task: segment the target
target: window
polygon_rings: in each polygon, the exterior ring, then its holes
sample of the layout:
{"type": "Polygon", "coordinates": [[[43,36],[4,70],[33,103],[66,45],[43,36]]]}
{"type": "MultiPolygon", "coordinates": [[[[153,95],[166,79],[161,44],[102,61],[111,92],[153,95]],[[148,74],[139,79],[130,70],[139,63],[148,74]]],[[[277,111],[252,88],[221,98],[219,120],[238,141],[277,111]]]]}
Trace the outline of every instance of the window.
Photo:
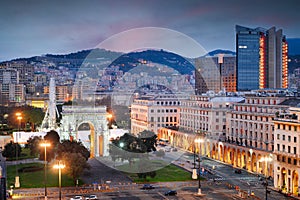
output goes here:
{"type": "Polygon", "coordinates": [[[298,142],[297,141],[297,138],[295,136],[294,138],[294,143],[298,142]]]}
{"type": "Polygon", "coordinates": [[[154,117],[151,117],[151,122],[154,122],[154,117]]]}
{"type": "Polygon", "coordinates": [[[285,145],[282,145],[282,151],[285,152],[285,145]]]}
{"type": "Polygon", "coordinates": [[[280,129],[280,124],[278,124],[277,127],[277,129],[280,129]]]}
{"type": "Polygon", "coordinates": [[[277,134],[277,140],[280,140],[280,134],[277,134]]]}
{"type": "Polygon", "coordinates": [[[297,159],[294,159],[293,162],[294,165],[297,165],[297,159]]]}
{"type": "Polygon", "coordinates": [[[160,122],[160,117],[158,117],[157,120],[157,122],[160,122]]]}
{"type": "Polygon", "coordinates": [[[285,141],[285,135],[282,135],[282,140],[285,141]]]}
{"type": "Polygon", "coordinates": [[[288,163],[291,164],[291,158],[288,158],[288,163]]]}
{"type": "Polygon", "coordinates": [[[294,154],[297,154],[297,148],[296,147],[292,148],[294,149],[294,154]]]}
{"type": "Polygon", "coordinates": [[[288,136],[288,142],[291,142],[291,136],[288,136]]]}
{"type": "Polygon", "coordinates": [[[294,131],[297,131],[297,126],[294,126],[294,131]]]}
{"type": "Polygon", "coordinates": [[[288,148],[288,153],[291,153],[291,149],[289,145],[288,148]]]}
{"type": "Polygon", "coordinates": [[[280,144],[277,144],[277,151],[280,151],[280,144]]]}
{"type": "Polygon", "coordinates": [[[157,112],[160,113],[160,109],[158,109],[157,112]]]}
{"type": "Polygon", "coordinates": [[[155,110],[151,109],[151,113],[155,112],[153,111],[155,110]]]}

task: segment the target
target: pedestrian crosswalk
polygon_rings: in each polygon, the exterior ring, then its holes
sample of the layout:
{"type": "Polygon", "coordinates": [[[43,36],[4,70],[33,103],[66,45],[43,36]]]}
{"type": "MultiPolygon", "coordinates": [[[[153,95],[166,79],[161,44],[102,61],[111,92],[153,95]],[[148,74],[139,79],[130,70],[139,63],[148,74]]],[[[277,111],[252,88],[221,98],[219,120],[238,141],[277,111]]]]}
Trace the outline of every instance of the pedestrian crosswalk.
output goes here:
{"type": "Polygon", "coordinates": [[[208,179],[211,181],[215,180],[216,181],[233,180],[243,180],[247,181],[245,180],[252,181],[258,181],[258,178],[256,177],[252,177],[248,176],[250,177],[239,177],[231,178],[233,177],[228,178],[220,177],[212,178],[208,179]]]}

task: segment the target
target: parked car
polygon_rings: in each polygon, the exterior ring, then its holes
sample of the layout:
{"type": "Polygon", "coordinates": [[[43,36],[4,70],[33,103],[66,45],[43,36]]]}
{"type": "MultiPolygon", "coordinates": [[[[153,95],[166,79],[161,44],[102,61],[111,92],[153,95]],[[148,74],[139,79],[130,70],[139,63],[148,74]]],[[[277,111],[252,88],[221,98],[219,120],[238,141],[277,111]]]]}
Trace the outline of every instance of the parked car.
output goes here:
{"type": "Polygon", "coordinates": [[[237,169],[236,168],[235,173],[240,174],[242,173],[241,169],[237,169]]]}
{"type": "Polygon", "coordinates": [[[71,200],[83,200],[83,197],[81,196],[75,196],[71,198],[69,199],[71,200]]]}
{"type": "Polygon", "coordinates": [[[153,185],[149,184],[144,184],[142,188],[140,188],[146,190],[149,189],[154,189],[155,187],[153,185]]]}
{"type": "Polygon", "coordinates": [[[96,195],[88,195],[90,196],[86,196],[85,199],[86,200],[97,200],[98,199],[96,195]]]}
{"type": "Polygon", "coordinates": [[[175,190],[169,190],[165,192],[165,196],[173,196],[177,195],[177,191],[175,190]]]}

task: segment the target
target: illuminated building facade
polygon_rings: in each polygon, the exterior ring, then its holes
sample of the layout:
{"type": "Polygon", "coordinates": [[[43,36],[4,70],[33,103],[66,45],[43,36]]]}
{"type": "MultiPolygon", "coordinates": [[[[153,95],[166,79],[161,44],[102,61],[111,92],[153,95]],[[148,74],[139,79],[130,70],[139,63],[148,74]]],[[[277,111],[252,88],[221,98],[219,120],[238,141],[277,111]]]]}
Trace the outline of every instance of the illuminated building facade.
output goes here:
{"type": "Polygon", "coordinates": [[[131,134],[137,134],[145,130],[149,130],[157,133],[158,129],[162,127],[174,127],[178,126],[179,122],[179,107],[180,103],[179,99],[172,95],[160,95],[154,96],[142,97],[134,100],[134,101],[131,105],[131,134]]]}
{"type": "Polygon", "coordinates": [[[288,112],[281,112],[277,114],[274,120],[274,125],[275,129],[274,134],[275,135],[274,142],[275,149],[274,150],[275,159],[274,160],[274,186],[279,190],[285,193],[290,193],[297,196],[299,193],[299,189],[300,181],[299,177],[300,171],[300,150],[299,146],[300,134],[300,110],[299,106],[297,107],[291,107],[288,112]]]}
{"type": "Polygon", "coordinates": [[[246,91],[258,89],[273,88],[288,88],[288,74],[287,67],[288,45],[281,29],[276,31],[275,27],[273,27],[268,30],[259,27],[254,29],[237,25],[236,30],[237,74],[237,91],[246,91]]]}

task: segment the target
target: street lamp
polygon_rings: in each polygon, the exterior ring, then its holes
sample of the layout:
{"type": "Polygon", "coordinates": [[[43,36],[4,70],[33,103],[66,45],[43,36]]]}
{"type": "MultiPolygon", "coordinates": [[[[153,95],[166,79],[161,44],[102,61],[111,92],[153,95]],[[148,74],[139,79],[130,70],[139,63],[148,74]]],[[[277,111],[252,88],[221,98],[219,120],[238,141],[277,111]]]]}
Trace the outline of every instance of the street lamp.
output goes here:
{"type": "Polygon", "coordinates": [[[259,160],[261,162],[265,162],[266,168],[267,166],[267,171],[265,177],[265,200],[269,199],[268,198],[268,182],[267,180],[268,176],[267,178],[268,174],[268,167],[267,163],[272,161],[272,158],[270,157],[264,157],[259,160]]]}
{"type": "Polygon", "coordinates": [[[47,150],[48,149],[46,148],[51,146],[51,144],[46,142],[45,140],[44,142],[39,145],[42,147],[44,147],[44,176],[45,192],[45,200],[47,200],[47,157],[46,159],[47,152],[46,154],[47,150]]]}
{"type": "Polygon", "coordinates": [[[58,173],[59,179],[59,200],[61,200],[61,169],[65,168],[65,167],[64,163],[63,165],[60,159],[58,162],[58,164],[54,165],[54,168],[59,170],[59,175],[58,173]]]}
{"type": "Polygon", "coordinates": [[[23,115],[19,112],[17,113],[16,114],[18,122],[19,120],[18,127],[18,132],[16,134],[16,149],[15,147],[16,153],[16,172],[15,183],[15,187],[18,188],[20,187],[20,182],[18,174],[18,163],[17,165],[18,157],[18,137],[20,133],[19,134],[20,130],[22,117],[21,115],[23,115]]]}
{"type": "MultiPolygon", "coordinates": [[[[198,173],[199,171],[198,179],[199,183],[198,181],[199,184],[198,187],[198,191],[197,195],[202,195],[201,188],[201,181],[200,177],[201,179],[200,174],[201,168],[200,164],[201,160],[201,143],[205,142],[202,140],[204,139],[199,139],[201,138],[197,139],[196,138],[195,143],[199,143],[199,151],[198,166],[198,173]]],[[[193,172],[193,177],[191,178],[196,179],[197,179],[197,174],[194,174],[194,170],[193,172]]]]}

